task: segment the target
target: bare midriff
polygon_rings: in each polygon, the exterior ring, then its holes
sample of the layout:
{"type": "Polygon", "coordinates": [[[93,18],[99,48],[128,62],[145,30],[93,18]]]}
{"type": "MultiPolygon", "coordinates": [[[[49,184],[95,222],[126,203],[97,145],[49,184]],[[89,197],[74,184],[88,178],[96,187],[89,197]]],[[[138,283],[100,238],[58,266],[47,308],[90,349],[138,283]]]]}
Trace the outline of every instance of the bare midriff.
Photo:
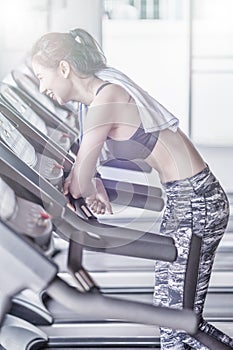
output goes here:
{"type": "Polygon", "coordinates": [[[176,132],[167,129],[160,131],[159,137],[157,142],[151,154],[145,160],[150,166],[158,171],[160,179],[162,183],[178,180],[184,179],[193,176],[203,170],[206,166],[205,162],[195,148],[192,143],[182,131],[178,128],[176,132]]]}

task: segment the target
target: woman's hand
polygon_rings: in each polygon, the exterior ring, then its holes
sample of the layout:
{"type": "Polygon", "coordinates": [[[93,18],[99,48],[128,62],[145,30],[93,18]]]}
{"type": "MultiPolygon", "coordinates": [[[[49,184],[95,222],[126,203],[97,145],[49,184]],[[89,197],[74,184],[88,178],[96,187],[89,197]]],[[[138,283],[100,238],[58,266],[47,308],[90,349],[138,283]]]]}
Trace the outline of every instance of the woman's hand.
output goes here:
{"type": "MultiPolygon", "coordinates": [[[[103,184],[101,179],[97,178],[94,178],[90,184],[90,190],[91,188],[93,194],[91,194],[85,198],[85,200],[88,206],[92,211],[93,213],[100,214],[104,214],[107,212],[106,211],[111,214],[113,214],[112,208],[106,191],[103,184]]],[[[74,198],[78,198],[82,196],[79,189],[78,182],[76,181],[74,168],[73,168],[65,180],[63,187],[63,191],[64,195],[68,196],[69,192],[74,198]]]]}
{"type": "Polygon", "coordinates": [[[100,214],[105,214],[107,209],[107,213],[113,214],[112,208],[106,191],[103,185],[102,180],[98,178],[94,178],[92,181],[94,186],[96,189],[96,193],[87,197],[86,202],[88,206],[92,211],[93,213],[100,214]]]}
{"type": "MultiPolygon", "coordinates": [[[[71,196],[75,199],[77,199],[81,197],[84,197],[84,195],[81,191],[81,189],[79,185],[80,180],[78,177],[78,172],[77,168],[73,167],[64,182],[63,187],[63,192],[66,196],[70,193],[71,196]]],[[[89,188],[92,194],[93,193],[95,192],[91,185],[91,183],[89,187],[89,188]]]]}
{"type": "Polygon", "coordinates": [[[68,195],[69,191],[69,188],[72,181],[73,173],[74,169],[72,168],[69,174],[66,178],[63,185],[63,191],[64,195],[68,195]]]}

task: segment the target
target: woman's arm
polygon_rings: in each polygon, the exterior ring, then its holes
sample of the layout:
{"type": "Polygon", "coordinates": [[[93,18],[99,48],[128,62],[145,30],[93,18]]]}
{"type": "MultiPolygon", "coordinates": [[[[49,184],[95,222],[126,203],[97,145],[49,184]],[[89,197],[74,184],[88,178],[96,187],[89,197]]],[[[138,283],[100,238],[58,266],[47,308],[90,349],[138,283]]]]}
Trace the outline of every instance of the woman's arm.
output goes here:
{"type": "Polygon", "coordinates": [[[88,112],[86,118],[84,125],[84,131],[82,140],[71,175],[66,179],[64,186],[64,194],[68,194],[69,191],[74,198],[84,197],[85,198],[96,194],[97,190],[95,184],[92,180],[96,172],[96,164],[104,143],[110,131],[113,127],[114,110],[115,108],[107,104],[104,105],[91,107],[88,112]]]}
{"type": "Polygon", "coordinates": [[[75,198],[84,197],[96,213],[104,213],[106,208],[110,214],[112,211],[107,194],[103,186],[102,182],[95,181],[94,177],[96,172],[96,167],[97,161],[104,143],[111,131],[120,123],[128,123],[130,122],[128,106],[128,96],[124,90],[120,87],[112,84],[107,90],[107,88],[96,97],[89,108],[84,121],[84,129],[82,141],[76,159],[74,166],[64,185],[64,195],[69,193],[75,198]]]}

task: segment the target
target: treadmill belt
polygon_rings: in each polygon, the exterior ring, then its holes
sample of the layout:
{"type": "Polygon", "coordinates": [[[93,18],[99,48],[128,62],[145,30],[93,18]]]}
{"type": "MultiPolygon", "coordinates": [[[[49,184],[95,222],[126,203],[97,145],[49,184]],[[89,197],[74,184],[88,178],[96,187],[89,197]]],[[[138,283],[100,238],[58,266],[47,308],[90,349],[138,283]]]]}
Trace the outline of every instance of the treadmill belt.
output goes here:
{"type": "MultiPolygon", "coordinates": [[[[63,324],[52,327],[43,327],[43,331],[47,333],[49,337],[49,346],[55,349],[72,349],[89,348],[113,349],[122,348],[127,349],[160,348],[159,343],[159,331],[158,327],[116,322],[98,322],[84,323],[69,325],[68,329],[63,324]]],[[[50,347],[45,347],[45,349],[50,349],[50,347]]]]}
{"type": "MultiPolygon", "coordinates": [[[[44,347],[43,350],[48,349],[103,349],[151,349],[153,348],[160,349],[160,340],[158,327],[140,325],[114,322],[107,322],[103,323],[93,323],[70,325],[68,329],[65,325],[58,325],[54,327],[44,327],[43,330],[45,330],[49,337],[50,344],[48,347],[44,347]]],[[[213,325],[227,334],[232,337],[233,333],[232,322],[213,322],[213,325]]]]}

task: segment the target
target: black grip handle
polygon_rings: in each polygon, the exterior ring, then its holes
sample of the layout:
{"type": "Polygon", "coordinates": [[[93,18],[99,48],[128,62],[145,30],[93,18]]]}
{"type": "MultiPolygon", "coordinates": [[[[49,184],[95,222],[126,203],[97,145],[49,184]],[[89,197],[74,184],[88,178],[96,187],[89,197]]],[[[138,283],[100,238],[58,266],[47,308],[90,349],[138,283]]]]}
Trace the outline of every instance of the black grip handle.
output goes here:
{"type": "Polygon", "coordinates": [[[88,220],[97,220],[97,219],[90,210],[87,205],[84,199],[85,198],[79,197],[81,198],[75,199],[69,192],[68,197],[69,201],[72,206],[74,207],[75,211],[80,210],[88,220]]]}

